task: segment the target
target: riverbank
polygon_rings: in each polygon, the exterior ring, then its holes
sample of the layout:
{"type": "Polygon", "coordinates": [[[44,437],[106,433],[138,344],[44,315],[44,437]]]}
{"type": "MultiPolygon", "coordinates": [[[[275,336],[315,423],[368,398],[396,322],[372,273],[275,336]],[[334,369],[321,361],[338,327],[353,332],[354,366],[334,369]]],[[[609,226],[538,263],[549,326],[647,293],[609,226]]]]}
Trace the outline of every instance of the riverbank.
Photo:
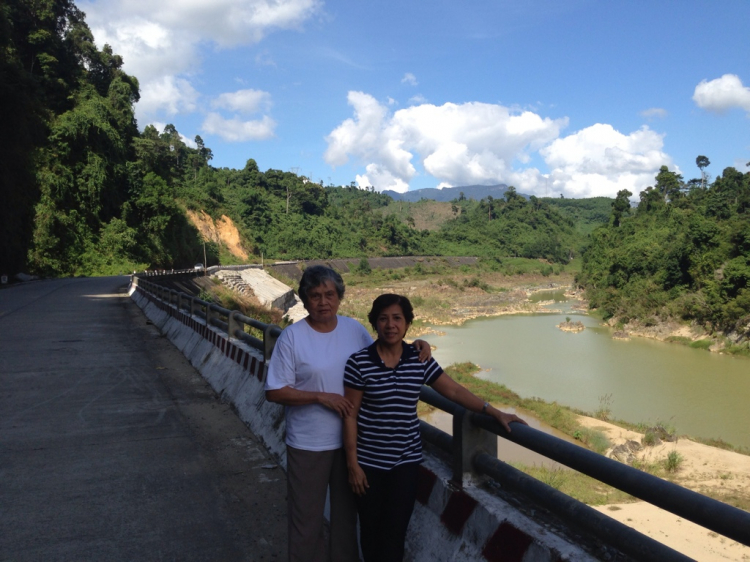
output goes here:
{"type": "MultiPolygon", "coordinates": [[[[643,466],[663,466],[667,458],[678,458],[676,471],[668,473],[667,479],[681,486],[746,510],[750,509],[750,456],[709,446],[684,438],[680,438],[674,442],[665,442],[634,452],[634,462],[643,466]]],[[[623,523],[697,560],[706,561],[750,560],[750,548],[641,501],[634,501],[595,506],[594,508],[623,523]]],[[[644,434],[587,416],[578,416],[579,423],[583,426],[603,433],[613,445],[610,450],[631,442],[642,443],[645,438],[644,434]]]]}
{"type": "MultiPolygon", "coordinates": [[[[578,413],[569,408],[535,398],[522,398],[503,386],[473,376],[477,366],[462,364],[449,366],[446,370],[453,378],[500,409],[517,413],[533,426],[545,431],[544,426],[550,426],[596,451],[671,482],[742,509],[750,510],[750,456],[700,443],[687,438],[666,435],[651,427],[639,431],[588,415],[578,413]]],[[[609,516],[697,560],[705,561],[750,560],[750,548],[646,503],[582,474],[559,466],[547,460],[519,461],[511,457],[502,459],[523,471],[568,495],[586,503],[609,516]]],[[[423,417],[450,434],[451,426],[449,416],[430,411],[420,404],[423,417]]],[[[513,454],[498,437],[499,456],[513,454]]],[[[596,414],[606,417],[607,412],[605,408],[596,414]]]]}
{"type": "MultiPolygon", "coordinates": [[[[439,272],[425,268],[406,268],[388,273],[381,270],[375,270],[368,274],[354,272],[346,274],[347,295],[341,306],[342,313],[357,318],[368,326],[366,317],[373,299],[384,292],[392,292],[408,296],[414,305],[416,317],[409,334],[412,338],[437,331],[430,326],[461,325],[471,319],[523,314],[556,313],[560,311],[551,309],[549,301],[533,301],[528,298],[538,291],[565,290],[570,311],[597,317],[595,309],[590,311],[582,293],[574,289],[575,267],[545,270],[526,265],[510,276],[506,271],[493,271],[477,267],[444,268],[439,272]]],[[[624,340],[636,337],[683,345],[718,353],[750,356],[750,347],[730,336],[708,334],[702,327],[673,320],[660,321],[648,324],[635,320],[612,319],[605,321],[599,318],[602,324],[612,329],[614,338],[624,340]]]]}
{"type": "MultiPolygon", "coordinates": [[[[678,344],[722,354],[750,357],[750,342],[737,333],[727,334],[712,334],[707,332],[705,328],[693,322],[687,323],[675,319],[657,320],[647,323],[634,319],[611,318],[605,321],[598,316],[599,320],[605,325],[612,329],[624,339],[631,337],[637,337],[678,344]]],[[[593,317],[597,317],[597,310],[589,310],[586,301],[581,301],[582,308],[589,311],[593,317]]]]}
{"type": "Polygon", "coordinates": [[[569,290],[573,282],[573,273],[564,271],[546,276],[538,272],[516,275],[508,275],[498,272],[483,272],[476,274],[458,270],[434,274],[409,274],[398,278],[348,274],[345,278],[347,285],[345,298],[342,302],[340,310],[342,314],[357,318],[368,327],[367,316],[375,297],[384,293],[395,293],[408,296],[415,310],[415,320],[408,334],[410,338],[437,331],[430,326],[459,325],[476,318],[521,314],[550,313],[556,312],[545,307],[549,302],[531,302],[528,297],[537,291],[560,290],[569,290]]]}
{"type": "MultiPolygon", "coordinates": [[[[523,417],[534,427],[554,434],[549,427],[575,437],[577,441],[607,456],[689,489],[745,510],[750,509],[750,456],[710,446],[682,437],[669,441],[662,441],[654,437],[649,430],[639,431],[576,412],[568,408],[536,399],[524,399],[503,386],[473,376],[471,364],[449,366],[447,372],[462,384],[500,409],[514,412],[523,417]]],[[[706,561],[750,560],[750,548],[646,503],[584,475],[560,466],[542,457],[529,461],[520,461],[513,456],[518,453],[498,437],[499,458],[568,495],[586,503],[609,516],[697,560],[706,561]]],[[[450,434],[452,424],[449,416],[421,405],[421,416],[450,434]]]]}

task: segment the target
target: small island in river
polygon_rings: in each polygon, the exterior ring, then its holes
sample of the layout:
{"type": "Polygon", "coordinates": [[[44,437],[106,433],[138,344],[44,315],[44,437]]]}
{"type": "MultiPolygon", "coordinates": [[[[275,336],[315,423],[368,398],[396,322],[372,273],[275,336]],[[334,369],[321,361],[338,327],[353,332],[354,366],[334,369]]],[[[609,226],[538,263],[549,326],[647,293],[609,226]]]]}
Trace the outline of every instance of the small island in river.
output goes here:
{"type": "Polygon", "coordinates": [[[585,328],[584,324],[580,321],[572,321],[568,318],[566,318],[566,321],[559,324],[557,326],[560,330],[568,332],[577,333],[583,331],[585,328]]]}

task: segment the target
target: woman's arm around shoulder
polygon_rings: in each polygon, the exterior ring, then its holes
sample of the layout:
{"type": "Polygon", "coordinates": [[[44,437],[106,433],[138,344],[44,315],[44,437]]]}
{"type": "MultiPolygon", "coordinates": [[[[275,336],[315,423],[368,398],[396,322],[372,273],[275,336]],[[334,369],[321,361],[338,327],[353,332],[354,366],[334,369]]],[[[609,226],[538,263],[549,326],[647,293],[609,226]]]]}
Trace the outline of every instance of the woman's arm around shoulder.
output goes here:
{"type": "Polygon", "coordinates": [[[430,344],[424,340],[420,339],[417,339],[412,342],[412,344],[418,352],[420,361],[424,363],[429,360],[432,356],[432,352],[430,344]]]}

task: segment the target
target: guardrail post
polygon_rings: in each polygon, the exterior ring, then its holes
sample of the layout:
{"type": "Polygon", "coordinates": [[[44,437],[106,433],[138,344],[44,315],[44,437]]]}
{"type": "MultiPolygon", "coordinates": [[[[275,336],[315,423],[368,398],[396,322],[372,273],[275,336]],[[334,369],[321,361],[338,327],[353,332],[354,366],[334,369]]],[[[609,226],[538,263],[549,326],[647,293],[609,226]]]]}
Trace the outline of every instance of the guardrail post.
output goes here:
{"type": "Polygon", "coordinates": [[[272,330],[280,328],[276,325],[268,324],[264,330],[264,360],[267,364],[270,360],[272,353],[274,347],[278,338],[272,334],[272,330]]]}
{"type": "Polygon", "coordinates": [[[275,329],[279,329],[279,327],[272,324],[270,324],[265,327],[263,337],[264,351],[264,361],[262,382],[265,382],[271,356],[278,337],[273,335],[272,332],[275,329]]]}
{"type": "Polygon", "coordinates": [[[481,452],[486,453],[497,459],[497,436],[474,425],[471,420],[472,413],[464,408],[457,405],[453,412],[453,481],[462,486],[475,486],[481,484],[487,477],[479,473],[474,466],[474,458],[481,452]]]}
{"type": "Polygon", "coordinates": [[[229,338],[238,338],[235,334],[236,331],[244,332],[244,324],[236,317],[242,313],[234,309],[228,316],[228,334],[229,338]]]}
{"type": "Polygon", "coordinates": [[[190,303],[189,302],[190,310],[190,315],[192,318],[195,314],[195,304],[196,298],[192,296],[189,297],[190,303]]]}
{"type": "Polygon", "coordinates": [[[183,293],[181,292],[177,292],[176,295],[176,303],[178,312],[182,312],[182,297],[183,293]]]}
{"type": "Polygon", "coordinates": [[[219,315],[218,314],[218,313],[213,310],[214,304],[209,302],[206,306],[206,326],[209,327],[211,326],[211,318],[219,315]]]}

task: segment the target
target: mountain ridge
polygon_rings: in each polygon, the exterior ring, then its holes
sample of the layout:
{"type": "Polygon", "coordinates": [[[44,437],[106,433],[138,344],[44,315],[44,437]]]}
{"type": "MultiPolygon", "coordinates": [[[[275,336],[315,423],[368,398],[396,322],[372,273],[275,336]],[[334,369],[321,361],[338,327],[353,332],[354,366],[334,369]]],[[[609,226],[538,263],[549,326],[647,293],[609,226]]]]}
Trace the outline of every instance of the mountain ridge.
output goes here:
{"type": "Polygon", "coordinates": [[[441,188],[424,188],[401,193],[391,190],[384,190],[382,193],[389,196],[397,201],[401,201],[416,202],[422,199],[427,199],[444,202],[448,202],[459,198],[462,191],[465,198],[478,201],[486,198],[490,196],[497,199],[502,199],[508,188],[507,184],[496,184],[494,185],[475,185],[441,188]]]}

